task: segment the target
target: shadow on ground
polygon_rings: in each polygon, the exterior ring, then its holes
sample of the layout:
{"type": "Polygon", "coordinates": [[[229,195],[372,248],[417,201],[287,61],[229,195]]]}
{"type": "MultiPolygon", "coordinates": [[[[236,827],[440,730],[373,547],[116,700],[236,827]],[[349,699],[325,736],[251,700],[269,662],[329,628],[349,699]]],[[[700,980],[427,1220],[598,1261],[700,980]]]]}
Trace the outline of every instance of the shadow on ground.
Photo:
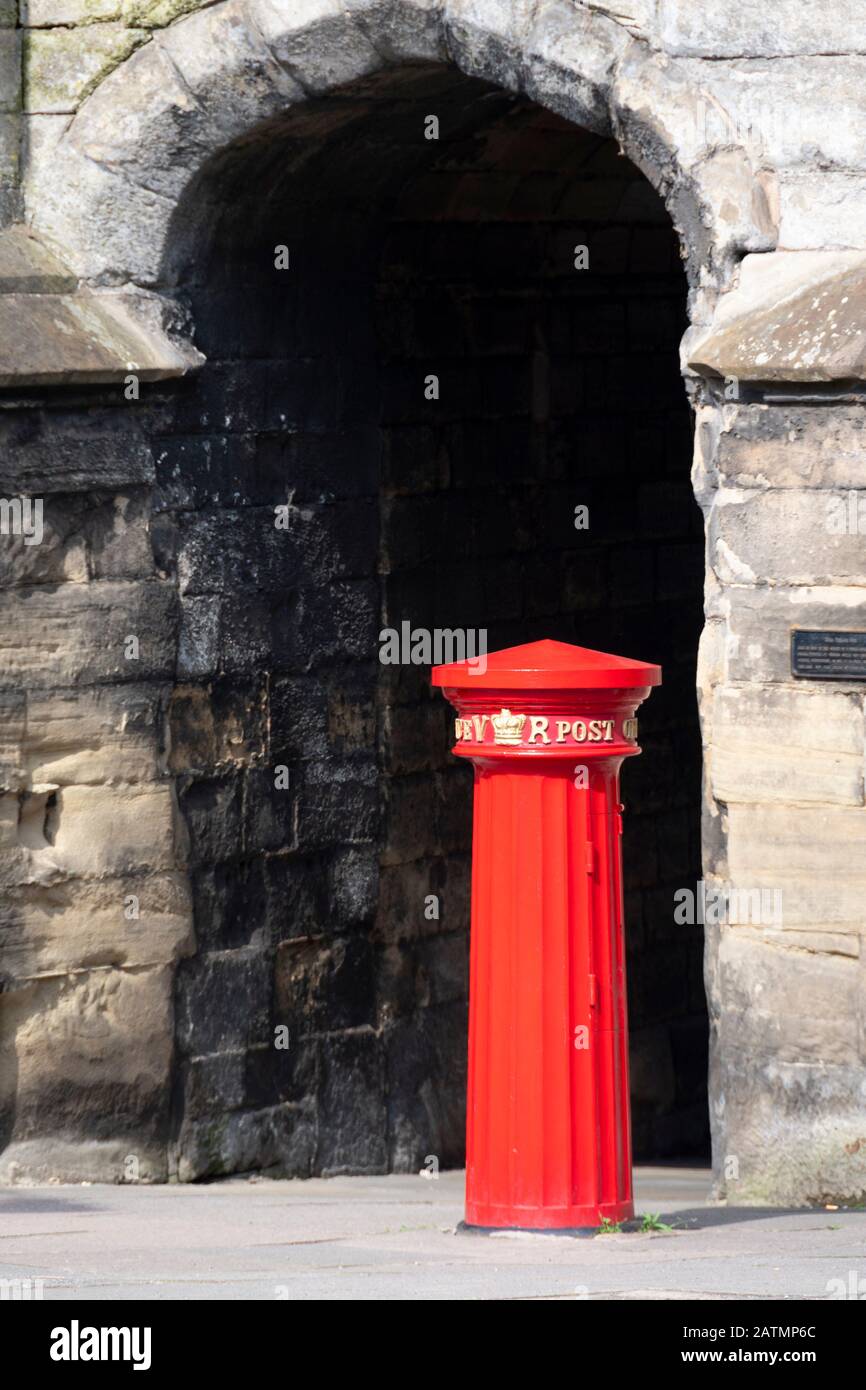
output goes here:
{"type": "MultiPolygon", "coordinates": [[[[806,1207],[784,1208],[762,1207],[720,1207],[699,1207],[657,1215],[659,1221],[676,1229],[696,1230],[792,1216],[802,1217],[811,1213],[829,1218],[837,1216],[839,1212],[830,1212],[821,1207],[811,1208],[806,1207]]],[[[639,1217],[636,1221],[627,1223],[626,1230],[640,1229],[641,1221],[639,1217]]],[[[852,1212],[852,1208],[839,1208],[847,1214],[852,1212]]]]}

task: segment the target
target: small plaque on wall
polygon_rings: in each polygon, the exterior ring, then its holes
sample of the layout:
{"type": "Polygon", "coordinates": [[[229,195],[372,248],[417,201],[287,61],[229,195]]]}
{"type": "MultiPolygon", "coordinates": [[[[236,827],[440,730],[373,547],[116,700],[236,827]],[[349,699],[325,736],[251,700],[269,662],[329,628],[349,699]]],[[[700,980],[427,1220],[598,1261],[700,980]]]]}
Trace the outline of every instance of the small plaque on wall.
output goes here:
{"type": "Polygon", "coordinates": [[[844,680],[866,681],[866,631],[851,631],[791,629],[791,671],[795,678],[817,680],[844,680]]]}

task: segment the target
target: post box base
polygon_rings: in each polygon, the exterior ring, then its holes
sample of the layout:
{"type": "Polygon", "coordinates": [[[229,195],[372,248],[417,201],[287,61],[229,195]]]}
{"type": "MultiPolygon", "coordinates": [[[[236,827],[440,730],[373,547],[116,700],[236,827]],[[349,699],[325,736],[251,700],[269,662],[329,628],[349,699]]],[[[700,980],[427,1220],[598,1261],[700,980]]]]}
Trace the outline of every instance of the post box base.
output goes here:
{"type": "Polygon", "coordinates": [[[600,1227],[596,1226],[575,1227],[537,1228],[521,1226],[475,1226],[462,1221],[456,1226],[457,1234],[487,1237],[515,1234],[534,1235],[553,1238],[591,1238],[599,1235],[600,1227]]]}
{"type": "Polygon", "coordinates": [[[505,1230],[560,1234],[594,1234],[605,1221],[616,1223],[631,1220],[634,1215],[633,1201],[628,1201],[594,1206],[523,1210],[508,1208],[466,1205],[466,1218],[459,1228],[467,1231],[486,1233],[505,1230]]]}

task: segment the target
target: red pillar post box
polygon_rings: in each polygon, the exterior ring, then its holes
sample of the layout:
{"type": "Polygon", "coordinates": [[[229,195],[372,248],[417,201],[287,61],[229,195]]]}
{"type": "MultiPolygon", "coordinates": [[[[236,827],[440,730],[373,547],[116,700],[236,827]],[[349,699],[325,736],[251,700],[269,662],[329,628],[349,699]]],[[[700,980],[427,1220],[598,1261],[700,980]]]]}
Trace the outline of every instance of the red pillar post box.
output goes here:
{"type": "Polygon", "coordinates": [[[619,785],[621,760],[638,753],[636,709],[662,677],[656,666],[553,641],[541,641],[433,669],[432,679],[457,709],[455,754],[472,760],[475,770],[471,928],[466,1223],[470,1227],[541,1229],[585,1228],[632,1217],[631,1164],[619,785]]]}

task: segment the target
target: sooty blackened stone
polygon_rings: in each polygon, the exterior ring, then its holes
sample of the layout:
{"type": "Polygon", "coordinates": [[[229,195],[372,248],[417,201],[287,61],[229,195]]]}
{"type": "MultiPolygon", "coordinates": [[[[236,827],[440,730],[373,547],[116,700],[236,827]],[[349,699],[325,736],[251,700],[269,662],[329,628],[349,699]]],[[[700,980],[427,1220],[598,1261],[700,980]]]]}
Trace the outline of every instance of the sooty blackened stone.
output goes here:
{"type": "Polygon", "coordinates": [[[258,436],[256,442],[256,471],[265,479],[272,480],[271,496],[290,495],[294,504],[319,503],[377,495],[380,440],[377,431],[367,424],[356,429],[344,430],[330,429],[321,433],[291,432],[285,430],[258,436]]]}
{"type": "Polygon", "coordinates": [[[216,505],[224,507],[270,506],[274,495],[279,495],[279,479],[259,464],[253,439],[247,435],[221,434],[215,428],[214,434],[168,436],[159,438],[154,445],[157,485],[155,496],[155,510],[179,511],[204,508],[216,505]]]}
{"type": "MultiPolygon", "coordinates": [[[[310,569],[310,554],[305,552],[308,524],[299,522],[296,532],[277,530],[274,507],[252,507],[228,510],[210,507],[205,511],[181,513],[178,519],[178,542],[177,563],[184,594],[218,594],[225,597],[254,594],[275,594],[300,581],[310,569]]],[[[284,500],[278,497],[275,506],[284,500]]]]}
{"type": "Polygon", "coordinates": [[[388,1166],[388,1152],[386,1126],[386,1072],[384,1050],[381,1038],[372,1031],[361,1031],[332,1036],[323,1052],[323,1075],[318,1097],[320,1145],[316,1161],[322,1174],[385,1172],[388,1166]]]}
{"type": "Polygon", "coordinates": [[[359,934],[346,937],[322,937],[283,941],[277,949],[275,975],[275,1007],[280,1021],[286,1023],[294,1033],[303,1036],[319,1032],[372,1026],[375,1020],[374,960],[375,949],[370,939],[359,934]]]}
{"type": "Polygon", "coordinates": [[[296,1105],[286,1103],[253,1110],[219,1111],[197,1120],[183,1122],[176,1148],[178,1177],[185,1181],[264,1169],[275,1177],[291,1176],[306,1177],[312,1174],[316,1158],[318,1124],[314,1105],[310,1102],[296,1105]]]}
{"type": "Polygon", "coordinates": [[[266,880],[267,860],[256,857],[248,860],[235,860],[203,866],[194,871],[192,881],[196,940],[200,951],[231,950],[248,945],[268,927],[269,913],[266,880]]]}
{"type": "Polygon", "coordinates": [[[121,405],[116,409],[95,407],[87,410],[55,410],[16,412],[0,415],[0,490],[5,494],[48,495],[58,492],[122,491],[131,485],[152,485],[155,473],[152,445],[147,436],[147,427],[138,414],[121,405]]]}
{"type": "Polygon", "coordinates": [[[335,922],[342,928],[372,925],[378,904],[379,873],[379,854],[377,845],[345,848],[336,852],[330,864],[328,898],[335,922]]]}
{"type": "Polygon", "coordinates": [[[240,1109],[244,1103],[247,1052],[238,1050],[194,1058],[182,1064],[182,1070],[185,1118],[189,1120],[207,1118],[219,1113],[240,1109]]]}
{"type": "Polygon", "coordinates": [[[277,677],[273,682],[270,694],[270,733],[275,762],[294,761],[306,758],[326,758],[329,752],[328,723],[328,689],[326,680],[320,673],[297,677],[277,677]]]}
{"type": "Polygon", "coordinates": [[[380,816],[379,794],[375,766],[372,762],[366,766],[356,761],[347,763],[335,770],[329,764],[313,763],[302,764],[298,773],[298,848],[305,851],[372,840],[377,834],[380,816]]]}
{"type": "Polygon", "coordinates": [[[290,1020],[278,1020],[278,1025],[284,1022],[286,1033],[277,1032],[280,1043],[286,1042],[287,1046],[272,1044],[267,1047],[251,1049],[244,1054],[243,1075],[244,1106],[253,1109],[280,1103],[299,1104],[309,1099],[313,1104],[321,1082],[323,1041],[315,1038],[305,1038],[290,1020]]]}
{"type": "MultiPolygon", "coordinates": [[[[679,812],[698,801],[698,765],[672,757],[696,728],[693,658],[701,617],[702,539],[687,483],[690,437],[676,354],[685,301],[674,237],[660,202],[632,167],[591,138],[509,97],[478,101],[479,85],[453,76],[438,100],[445,130],[462,129],[460,144],[411,141],[386,100],[371,97],[348,131],[328,144],[325,123],[303,128],[304,166],[290,178],[264,137],[225,155],[207,236],[190,245],[186,280],[206,364],[197,379],[164,388],[152,416],[157,489],[150,529],[156,567],[182,599],[169,758],[188,835],[199,957],[180,969],[177,1010],[180,1050],[233,1059],[180,1072],[191,1099],[180,1155],[192,1175],[262,1164],[298,1173],[419,1168],[429,1153],[445,1164],[462,1160],[472,771],[451,756],[453,719],[422,666],[380,664],[382,628],[486,629],[488,649],[547,636],[663,662],[667,681],[640,721],[647,770],[628,768],[624,785],[639,846],[627,892],[638,923],[628,940],[637,983],[632,1013],[667,1057],[670,1029],[695,1015],[694,949],[662,928],[668,886],[696,875],[696,839],[679,812]],[[672,818],[661,882],[653,814],[672,818]],[[291,246],[292,271],[274,270],[273,246],[291,246]],[[574,245],[590,245],[590,273],[574,271],[574,245]],[[273,1028],[289,1028],[289,1053],[273,1049],[273,1028]],[[574,528],[576,504],[589,505],[589,531],[574,528]],[[438,399],[424,389],[429,374],[439,376],[438,399]],[[245,1058],[242,1095],[235,1057],[245,1058]]],[[[691,1114],[692,1088],[662,1087],[648,1062],[640,1132],[651,1146],[659,1117],[691,1114]]]]}
{"type": "Polygon", "coordinates": [[[350,660],[369,661],[377,649],[377,639],[380,628],[380,597],[377,583],[371,579],[353,579],[326,582],[290,590],[274,608],[272,620],[272,666],[275,672],[306,672],[321,663],[350,660]]]}
{"type": "Polygon", "coordinates": [[[294,848],[296,841],[297,808],[295,792],[290,783],[288,789],[279,784],[285,779],[278,768],[247,769],[244,775],[242,826],[242,841],[246,850],[285,850],[294,848]]]}
{"type": "Polygon", "coordinates": [[[262,860],[266,899],[266,924],[273,944],[300,937],[321,935],[332,916],[331,907],[327,892],[328,872],[332,857],[326,852],[320,856],[270,855],[262,860]]]}
{"type": "Polygon", "coordinates": [[[452,1073],[455,1066],[462,1074],[466,1064],[467,1009],[465,1001],[436,1008],[422,1009],[388,1029],[386,1034],[389,1166],[395,1171],[420,1171],[429,1155],[435,1157],[442,1169],[457,1166],[462,1162],[465,1125],[465,1091],[453,1085],[452,1073]]]}
{"type": "Polygon", "coordinates": [[[242,851],[241,829],[242,825],[243,785],[238,773],[230,773],[221,777],[204,780],[178,779],[178,797],[189,835],[189,858],[193,865],[205,865],[236,858],[242,851]]]}
{"type": "Polygon", "coordinates": [[[244,948],[221,954],[201,954],[192,960],[183,963],[178,972],[176,997],[178,1046],[187,1056],[245,1049],[251,1045],[272,1043],[271,1001],[272,997],[273,963],[269,953],[259,948],[244,948]]]}

